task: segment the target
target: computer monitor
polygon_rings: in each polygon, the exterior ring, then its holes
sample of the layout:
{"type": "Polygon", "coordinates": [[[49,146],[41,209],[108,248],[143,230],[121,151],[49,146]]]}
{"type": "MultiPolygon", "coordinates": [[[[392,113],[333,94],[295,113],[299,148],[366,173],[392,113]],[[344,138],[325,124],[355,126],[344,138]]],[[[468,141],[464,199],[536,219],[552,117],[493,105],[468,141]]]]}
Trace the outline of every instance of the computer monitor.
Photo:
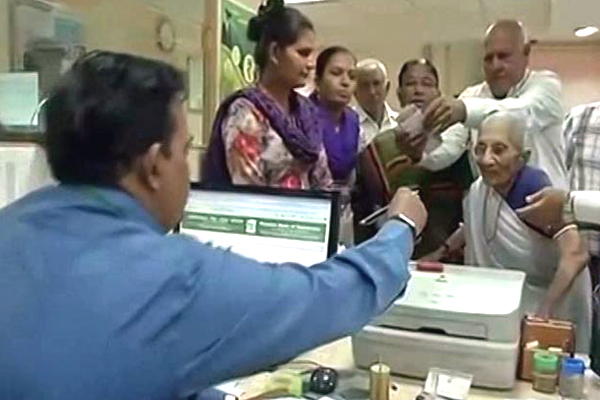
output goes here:
{"type": "Polygon", "coordinates": [[[218,188],[193,183],[179,230],[180,233],[190,235],[202,242],[211,244],[263,262],[295,262],[308,266],[324,261],[337,251],[338,241],[339,213],[338,194],[334,192],[285,190],[281,189],[245,186],[223,187],[218,188]]]}

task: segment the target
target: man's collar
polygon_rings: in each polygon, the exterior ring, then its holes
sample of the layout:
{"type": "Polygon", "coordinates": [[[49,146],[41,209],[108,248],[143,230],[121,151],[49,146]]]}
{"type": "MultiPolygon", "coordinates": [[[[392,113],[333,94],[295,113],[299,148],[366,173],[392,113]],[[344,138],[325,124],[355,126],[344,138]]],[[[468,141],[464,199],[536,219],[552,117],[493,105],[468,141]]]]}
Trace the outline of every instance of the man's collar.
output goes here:
{"type": "Polygon", "coordinates": [[[359,117],[360,122],[362,123],[367,120],[372,120],[370,116],[368,114],[362,107],[361,105],[357,103],[355,109],[359,117]]]}
{"type": "Polygon", "coordinates": [[[529,78],[532,72],[528,69],[526,69],[523,78],[514,86],[510,89],[507,95],[507,97],[512,97],[521,90],[529,78]]]}
{"type": "MultiPolygon", "coordinates": [[[[359,117],[361,123],[368,121],[375,123],[377,122],[364,110],[360,104],[356,104],[356,112],[358,113],[359,117]]],[[[383,126],[387,120],[392,119],[396,119],[397,113],[391,109],[387,103],[388,102],[384,102],[384,113],[382,121],[383,126]]]]}
{"type": "Polygon", "coordinates": [[[124,221],[133,219],[146,225],[153,230],[160,233],[166,233],[165,229],[147,209],[143,205],[141,202],[128,192],[121,188],[117,187],[108,187],[89,185],[70,185],[62,184],[61,186],[67,190],[72,190],[78,193],[95,207],[99,207],[105,212],[114,214],[124,221]]]}
{"type": "Polygon", "coordinates": [[[396,119],[398,115],[398,113],[391,108],[388,104],[387,102],[384,102],[385,109],[384,120],[389,119],[396,119]]]}
{"type": "MultiPolygon", "coordinates": [[[[531,70],[527,68],[525,72],[523,77],[517,84],[510,88],[507,94],[504,98],[508,98],[515,97],[515,96],[523,87],[525,85],[531,74],[531,70]]],[[[495,98],[487,81],[485,83],[484,81],[485,90],[489,91],[489,95],[495,98]]]]}

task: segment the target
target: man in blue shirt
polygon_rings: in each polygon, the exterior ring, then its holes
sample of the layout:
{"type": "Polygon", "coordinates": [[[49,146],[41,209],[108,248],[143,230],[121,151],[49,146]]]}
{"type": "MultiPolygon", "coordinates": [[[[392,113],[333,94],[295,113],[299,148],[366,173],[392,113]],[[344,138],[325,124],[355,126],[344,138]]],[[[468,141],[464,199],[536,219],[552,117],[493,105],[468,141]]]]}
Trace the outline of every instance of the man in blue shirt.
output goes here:
{"type": "Polygon", "coordinates": [[[48,161],[59,185],[39,190],[0,210],[0,399],[184,399],[218,382],[268,367],[330,340],[353,333],[386,308],[403,291],[410,276],[406,266],[413,247],[413,235],[421,232],[427,214],[417,196],[405,189],[400,190],[389,207],[390,219],[374,239],[310,268],[291,263],[280,265],[265,264],[204,245],[182,235],[164,235],[179,221],[188,193],[187,151],[190,143],[183,104],[184,84],[180,73],[166,64],[123,54],[95,52],[78,61],[50,96],[46,108],[48,161]]]}

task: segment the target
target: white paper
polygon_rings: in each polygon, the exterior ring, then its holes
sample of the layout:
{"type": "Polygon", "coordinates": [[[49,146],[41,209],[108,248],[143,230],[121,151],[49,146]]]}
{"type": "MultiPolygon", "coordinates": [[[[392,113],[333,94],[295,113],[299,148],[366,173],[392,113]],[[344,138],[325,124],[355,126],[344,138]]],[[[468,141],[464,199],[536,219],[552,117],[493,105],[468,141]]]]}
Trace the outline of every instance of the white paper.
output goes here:
{"type": "Polygon", "coordinates": [[[425,385],[425,392],[450,399],[459,400],[467,399],[472,380],[472,376],[467,374],[433,368],[429,372],[425,385]]]}
{"type": "Polygon", "coordinates": [[[33,118],[36,112],[39,100],[38,72],[27,72],[25,73],[4,73],[0,74],[0,122],[7,126],[37,126],[38,122],[37,115],[33,118]]]}
{"type": "Polygon", "coordinates": [[[420,109],[412,105],[406,108],[407,112],[405,118],[400,122],[399,120],[399,125],[402,130],[408,134],[411,139],[417,136],[422,134],[423,130],[423,115],[420,109]],[[412,113],[409,116],[408,113],[412,113]]]}
{"type": "Polygon", "coordinates": [[[237,397],[241,396],[244,392],[243,388],[238,387],[238,382],[236,381],[229,381],[231,382],[224,383],[215,387],[217,389],[227,394],[229,394],[237,397]]]}

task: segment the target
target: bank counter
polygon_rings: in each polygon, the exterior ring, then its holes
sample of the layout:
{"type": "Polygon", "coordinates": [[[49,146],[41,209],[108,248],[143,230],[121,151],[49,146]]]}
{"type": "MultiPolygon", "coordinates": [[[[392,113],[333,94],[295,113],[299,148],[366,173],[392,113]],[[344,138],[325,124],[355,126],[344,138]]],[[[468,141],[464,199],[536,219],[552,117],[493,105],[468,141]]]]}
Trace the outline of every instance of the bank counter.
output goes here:
{"type": "MultiPolygon", "coordinates": [[[[324,346],[300,356],[296,361],[311,361],[321,365],[330,366],[338,370],[340,378],[338,388],[334,393],[347,400],[363,400],[369,398],[369,375],[367,370],[355,366],[352,348],[352,338],[345,338],[324,346]]],[[[472,400],[483,400],[502,399],[560,400],[561,396],[557,393],[551,395],[533,391],[531,383],[517,380],[513,388],[508,390],[496,390],[471,387],[467,399],[472,400]]],[[[422,391],[424,384],[424,380],[406,378],[396,375],[391,375],[392,388],[390,392],[390,400],[413,400],[422,391]]],[[[585,391],[587,400],[600,400],[600,378],[587,368],[585,376],[585,391]]],[[[385,355],[382,355],[382,362],[386,362],[385,355]]]]}

